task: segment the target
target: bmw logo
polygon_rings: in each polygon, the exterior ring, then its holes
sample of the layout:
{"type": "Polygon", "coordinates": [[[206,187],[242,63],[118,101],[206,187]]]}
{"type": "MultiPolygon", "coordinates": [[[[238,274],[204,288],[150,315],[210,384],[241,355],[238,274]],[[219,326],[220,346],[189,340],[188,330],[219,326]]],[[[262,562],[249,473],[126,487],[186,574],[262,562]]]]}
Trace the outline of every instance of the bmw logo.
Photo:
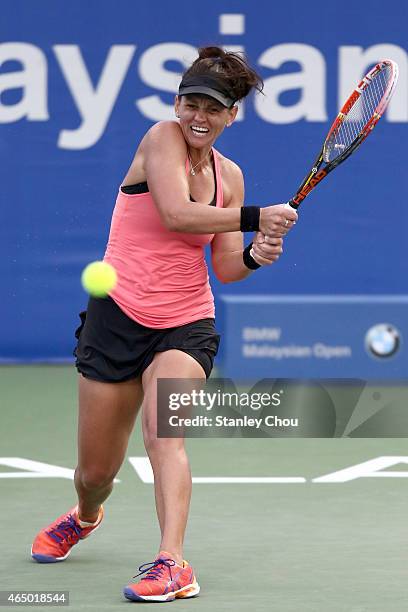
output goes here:
{"type": "Polygon", "coordinates": [[[401,338],[400,333],[396,327],[388,323],[381,324],[378,324],[370,328],[367,333],[365,339],[365,346],[370,355],[379,358],[388,358],[394,355],[399,349],[401,342],[401,338]]]}

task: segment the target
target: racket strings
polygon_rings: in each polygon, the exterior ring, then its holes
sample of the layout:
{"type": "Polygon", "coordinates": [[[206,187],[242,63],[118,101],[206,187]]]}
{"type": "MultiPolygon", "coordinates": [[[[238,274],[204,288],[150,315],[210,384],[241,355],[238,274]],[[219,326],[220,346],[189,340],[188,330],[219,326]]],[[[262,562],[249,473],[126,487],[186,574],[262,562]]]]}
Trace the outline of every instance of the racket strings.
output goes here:
{"type": "Polygon", "coordinates": [[[352,144],[366,126],[378,108],[380,103],[388,89],[392,75],[392,68],[388,65],[372,77],[371,81],[363,90],[358,98],[336,130],[331,135],[325,143],[324,152],[324,161],[328,163],[343,154],[352,144]]]}

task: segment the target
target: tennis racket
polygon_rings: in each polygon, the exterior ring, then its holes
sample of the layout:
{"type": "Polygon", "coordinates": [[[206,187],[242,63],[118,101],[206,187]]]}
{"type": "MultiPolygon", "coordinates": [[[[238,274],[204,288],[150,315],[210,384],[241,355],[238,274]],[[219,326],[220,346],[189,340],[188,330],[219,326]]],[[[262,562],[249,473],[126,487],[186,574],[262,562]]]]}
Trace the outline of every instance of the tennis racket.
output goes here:
{"type": "Polygon", "coordinates": [[[297,191],[295,196],[287,202],[286,207],[296,209],[317,185],[333,170],[348,158],[364,141],[376,125],[387,107],[395,88],[398,77],[398,66],[393,60],[383,60],[373,67],[364,77],[351,94],[339,112],[328,133],[317,158],[308,174],[303,181],[297,191]]]}

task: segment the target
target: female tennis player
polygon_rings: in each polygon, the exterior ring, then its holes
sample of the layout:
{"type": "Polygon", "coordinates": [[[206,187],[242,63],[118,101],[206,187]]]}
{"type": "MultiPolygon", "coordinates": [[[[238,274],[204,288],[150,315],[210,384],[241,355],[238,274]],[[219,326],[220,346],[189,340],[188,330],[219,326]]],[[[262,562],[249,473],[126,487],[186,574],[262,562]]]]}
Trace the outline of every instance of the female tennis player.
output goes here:
{"type": "Polygon", "coordinates": [[[214,302],[204,256],[204,247],[211,243],[213,268],[218,279],[225,283],[244,279],[259,267],[272,264],[281,256],[283,238],[297,219],[297,213],[280,205],[243,207],[244,189],[242,173],[238,166],[213,148],[213,144],[226,127],[231,126],[237,114],[237,103],[253,89],[262,91],[263,81],[239,54],[225,52],[216,46],[199,49],[199,56],[183,76],[175,103],[176,120],[157,123],[144,136],[120,188],[113,215],[105,260],[114,266],[118,274],[118,283],[107,299],[90,299],[87,312],[81,313],[82,325],[77,331],[76,366],[79,372],[79,403],[78,462],[74,477],[78,503],[40,532],[32,545],[32,557],[41,564],[66,560],[74,544],[92,534],[99,526],[103,517],[103,503],[112,491],[113,481],[124,459],[129,439],[140,407],[145,448],[153,468],[155,499],[162,540],[155,561],[140,566],[138,580],[125,587],[124,594],[129,600],[159,602],[196,596],[199,588],[193,569],[183,558],[183,543],[191,494],[191,473],[182,438],[158,438],[157,433],[157,380],[161,378],[185,378],[204,379],[210,375],[219,342],[214,322],[214,302]],[[244,250],[242,234],[246,231],[255,232],[253,242],[244,250]]]}

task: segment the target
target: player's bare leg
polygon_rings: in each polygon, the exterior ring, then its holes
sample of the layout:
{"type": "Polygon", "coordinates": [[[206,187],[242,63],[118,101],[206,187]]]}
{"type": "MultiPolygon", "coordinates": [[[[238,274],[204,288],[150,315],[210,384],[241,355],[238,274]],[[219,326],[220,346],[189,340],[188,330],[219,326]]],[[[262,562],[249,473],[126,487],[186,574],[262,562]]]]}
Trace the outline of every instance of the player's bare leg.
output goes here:
{"type": "Polygon", "coordinates": [[[170,552],[177,563],[181,563],[183,558],[182,550],[191,496],[191,475],[188,458],[185,451],[183,438],[157,438],[157,378],[186,378],[205,379],[205,374],[199,363],[189,355],[179,350],[170,350],[161,353],[157,353],[152,364],[148,367],[143,375],[142,379],[145,398],[143,404],[142,422],[145,446],[153,469],[156,506],[161,532],[160,550],[170,552]]]}
{"type": "Polygon", "coordinates": [[[141,381],[137,380],[116,384],[99,382],[87,379],[79,375],[78,465],[75,472],[75,484],[78,495],[78,504],[40,531],[35,538],[31,550],[31,557],[39,563],[52,563],[64,561],[69,555],[74,545],[86,538],[98,528],[103,518],[103,510],[101,505],[111,492],[114,478],[123,461],[127,447],[128,441],[143,395],[141,381]]]}
{"type": "Polygon", "coordinates": [[[143,398],[141,380],[135,379],[120,383],[107,383],[91,380],[79,375],[78,465],[75,472],[75,484],[78,495],[79,513],[80,520],[92,522],[96,520],[100,506],[110,494],[113,487],[113,481],[123,462],[134,423],[143,398]]]}

